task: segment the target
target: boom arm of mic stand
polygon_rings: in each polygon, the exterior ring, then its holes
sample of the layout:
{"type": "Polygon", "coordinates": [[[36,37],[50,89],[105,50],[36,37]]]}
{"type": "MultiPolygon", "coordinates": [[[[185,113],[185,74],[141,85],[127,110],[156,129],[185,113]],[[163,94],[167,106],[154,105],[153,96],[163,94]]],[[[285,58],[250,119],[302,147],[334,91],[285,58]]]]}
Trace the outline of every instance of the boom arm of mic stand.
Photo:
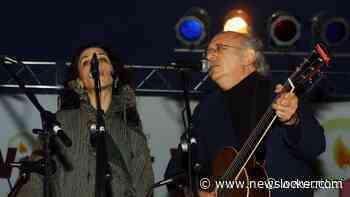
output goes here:
{"type": "Polygon", "coordinates": [[[40,104],[35,96],[30,90],[26,88],[24,82],[23,84],[22,80],[17,77],[15,73],[14,73],[6,66],[5,65],[5,59],[11,62],[12,63],[19,65],[24,66],[20,61],[13,60],[12,58],[8,58],[7,56],[3,56],[0,58],[0,62],[6,70],[11,76],[11,77],[15,79],[19,86],[24,92],[28,98],[33,104],[38,111],[40,112],[44,111],[44,109],[40,104]]]}
{"type": "Polygon", "coordinates": [[[11,190],[7,197],[16,197],[18,193],[21,189],[28,181],[30,177],[30,173],[24,172],[20,172],[20,178],[16,181],[15,185],[11,190]]]}
{"type": "Polygon", "coordinates": [[[50,127],[52,123],[49,119],[48,117],[49,115],[40,104],[38,100],[33,93],[26,88],[24,84],[5,64],[5,59],[11,62],[12,63],[23,66],[23,63],[20,62],[6,56],[1,56],[0,59],[0,63],[15,80],[23,91],[24,91],[26,95],[40,113],[42,123],[44,139],[43,142],[44,155],[45,161],[45,174],[43,184],[43,195],[44,197],[48,197],[49,195],[48,183],[49,179],[48,174],[49,174],[50,166],[49,167],[51,158],[50,160],[49,148],[48,144],[52,134],[52,128],[50,128],[50,127]]]}
{"type": "Polygon", "coordinates": [[[18,83],[19,87],[23,90],[25,94],[38,111],[40,114],[43,126],[48,128],[49,129],[44,131],[50,132],[55,135],[59,137],[62,142],[62,143],[68,147],[70,147],[72,143],[70,139],[64,132],[60,127],[59,123],[56,119],[55,115],[49,111],[45,110],[39,102],[35,95],[30,90],[25,87],[25,85],[21,79],[17,77],[17,75],[13,72],[6,66],[5,65],[5,59],[10,62],[25,67],[25,66],[22,62],[18,61],[15,60],[6,56],[0,56],[0,63],[17,83],[18,83]]]}

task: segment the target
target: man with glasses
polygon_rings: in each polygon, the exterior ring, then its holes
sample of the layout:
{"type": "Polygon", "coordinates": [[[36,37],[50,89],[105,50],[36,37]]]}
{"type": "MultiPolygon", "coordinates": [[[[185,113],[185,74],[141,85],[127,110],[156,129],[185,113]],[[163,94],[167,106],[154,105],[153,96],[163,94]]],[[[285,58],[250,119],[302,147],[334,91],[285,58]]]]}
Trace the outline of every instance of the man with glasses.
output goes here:
{"type": "MultiPolygon", "coordinates": [[[[325,150],[325,138],[323,129],[315,118],[305,101],[301,101],[294,93],[282,93],[282,85],[278,84],[273,91],[269,74],[269,68],[261,51],[262,47],[261,41],[249,35],[232,32],[221,32],[214,37],[208,45],[207,58],[210,64],[209,77],[218,85],[218,90],[201,101],[194,111],[193,117],[194,125],[193,134],[197,141],[196,147],[197,153],[194,157],[199,164],[198,179],[212,176],[212,167],[211,163],[223,148],[229,146],[240,149],[272,101],[273,92],[279,95],[272,106],[279,118],[255,153],[256,160],[264,164],[268,177],[278,180],[290,181],[305,180],[314,180],[313,170],[311,166],[317,156],[325,150]]],[[[271,190],[272,197],[306,197],[313,196],[313,190],[304,188],[278,188],[271,190]]],[[[181,169],[186,169],[186,166],[181,166],[180,158],[172,157],[169,163],[164,177],[170,177],[181,169]]],[[[215,192],[202,191],[199,187],[199,196],[216,196],[215,192]]]]}

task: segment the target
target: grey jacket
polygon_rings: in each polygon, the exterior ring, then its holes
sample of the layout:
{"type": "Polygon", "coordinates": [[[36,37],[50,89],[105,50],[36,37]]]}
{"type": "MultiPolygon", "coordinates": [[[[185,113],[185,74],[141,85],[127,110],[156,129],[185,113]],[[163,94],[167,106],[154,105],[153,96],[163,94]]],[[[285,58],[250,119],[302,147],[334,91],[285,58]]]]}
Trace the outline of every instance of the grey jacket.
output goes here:
{"type": "MultiPolygon", "coordinates": [[[[147,145],[146,137],[142,131],[141,123],[136,108],[135,96],[130,88],[125,88],[123,94],[113,96],[111,107],[105,114],[106,127],[108,134],[106,142],[110,165],[112,174],[111,187],[113,197],[144,197],[147,191],[154,182],[154,177],[149,149],[147,145]]],[[[90,134],[88,128],[91,123],[95,121],[95,110],[88,102],[82,101],[80,109],[66,110],[57,112],[57,118],[66,133],[73,142],[73,145],[69,148],[64,147],[60,142],[58,142],[60,153],[53,157],[56,162],[58,167],[57,172],[50,178],[50,190],[53,197],[95,197],[95,169],[96,163],[95,150],[90,143],[90,134]]],[[[18,196],[31,197],[38,197],[42,196],[42,176],[32,173],[30,181],[23,187],[18,196]]]]}

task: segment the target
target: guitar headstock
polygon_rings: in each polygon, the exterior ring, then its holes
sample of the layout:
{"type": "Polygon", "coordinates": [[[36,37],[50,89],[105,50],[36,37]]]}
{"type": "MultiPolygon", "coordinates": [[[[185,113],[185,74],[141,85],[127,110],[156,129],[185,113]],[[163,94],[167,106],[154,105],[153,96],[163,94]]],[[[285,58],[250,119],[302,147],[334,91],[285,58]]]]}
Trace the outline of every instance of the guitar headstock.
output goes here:
{"type": "Polygon", "coordinates": [[[324,71],[330,67],[331,59],[330,55],[325,45],[321,43],[317,43],[309,56],[310,57],[305,58],[303,62],[300,64],[288,79],[284,85],[285,90],[293,90],[297,88],[307,89],[310,90],[324,75],[324,71]]]}

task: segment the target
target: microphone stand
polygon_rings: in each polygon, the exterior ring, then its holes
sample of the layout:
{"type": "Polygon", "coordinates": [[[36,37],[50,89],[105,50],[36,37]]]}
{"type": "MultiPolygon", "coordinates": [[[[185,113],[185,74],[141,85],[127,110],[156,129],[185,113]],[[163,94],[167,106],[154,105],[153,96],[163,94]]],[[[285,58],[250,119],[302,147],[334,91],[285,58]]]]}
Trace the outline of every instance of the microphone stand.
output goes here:
{"type": "Polygon", "coordinates": [[[147,194],[146,192],[146,197],[151,197],[151,196],[153,193],[154,188],[155,188],[172,183],[176,182],[184,180],[184,181],[187,181],[183,179],[186,179],[187,177],[187,173],[185,172],[181,172],[169,178],[159,181],[155,183],[149,188],[148,189],[147,194]]]}
{"type": "Polygon", "coordinates": [[[16,181],[15,185],[11,190],[9,194],[8,193],[7,197],[13,197],[17,196],[18,193],[23,186],[24,185],[27,183],[30,177],[30,173],[23,171],[24,172],[20,172],[19,176],[21,177],[16,181]]]}
{"type": "MultiPolygon", "coordinates": [[[[41,159],[37,161],[29,161],[11,162],[6,165],[11,168],[15,167],[20,169],[19,178],[16,182],[14,187],[11,190],[7,197],[15,197],[24,185],[28,182],[30,178],[30,174],[33,172],[43,175],[45,174],[45,159],[41,159]]],[[[50,160],[51,167],[52,167],[49,175],[53,175],[56,172],[57,168],[56,164],[54,160],[50,160]]]]}
{"type": "MultiPolygon", "coordinates": [[[[194,138],[192,137],[193,123],[191,112],[189,99],[188,84],[189,84],[188,80],[186,76],[186,68],[181,68],[181,66],[178,66],[174,67],[169,67],[171,68],[181,72],[182,77],[183,81],[183,94],[185,101],[185,108],[187,119],[187,127],[186,127],[186,123],[184,121],[184,126],[186,129],[184,137],[184,141],[183,143],[181,138],[181,143],[182,151],[187,151],[188,159],[187,168],[189,169],[187,170],[188,176],[185,178],[188,178],[187,183],[188,181],[189,187],[189,192],[188,192],[191,196],[192,197],[196,197],[198,196],[197,187],[197,183],[193,184],[193,176],[192,172],[193,170],[191,144],[196,142],[194,138]]],[[[177,175],[176,175],[166,180],[161,181],[154,184],[149,188],[146,194],[146,197],[150,197],[153,193],[154,188],[171,183],[180,178],[184,179],[183,178],[184,174],[182,173],[177,175]]]]}
{"type": "MultiPolygon", "coordinates": [[[[25,66],[21,62],[13,59],[6,56],[0,56],[0,63],[7,71],[11,76],[17,82],[19,86],[24,92],[31,102],[39,112],[40,114],[42,125],[42,129],[33,129],[33,133],[38,135],[43,138],[43,143],[44,163],[45,167],[44,168],[43,191],[43,197],[50,197],[49,186],[49,174],[52,169],[50,159],[49,142],[52,137],[56,135],[53,130],[54,126],[56,126],[58,122],[57,121],[54,114],[49,111],[46,111],[41,105],[35,96],[30,90],[26,88],[24,83],[17,77],[15,73],[10,70],[5,64],[5,60],[18,65],[25,66]]],[[[24,177],[21,181],[21,185],[25,184],[28,177],[24,177]]]]}
{"type": "Polygon", "coordinates": [[[195,140],[192,135],[193,125],[193,121],[192,119],[190,105],[188,88],[189,82],[186,76],[186,71],[182,69],[181,73],[183,81],[183,94],[185,101],[185,108],[187,119],[187,128],[185,124],[186,132],[184,136],[186,142],[188,161],[187,165],[188,171],[188,177],[189,191],[189,195],[197,197],[197,195],[198,197],[196,184],[193,184],[193,175],[192,171],[193,171],[192,150],[192,144],[195,140]]]}
{"type": "Polygon", "coordinates": [[[91,68],[92,72],[91,73],[94,79],[95,88],[96,104],[97,111],[96,114],[96,128],[97,132],[95,136],[96,140],[96,166],[95,189],[95,197],[111,197],[111,192],[110,181],[112,177],[110,171],[110,167],[108,163],[108,158],[106,144],[106,131],[105,126],[104,113],[101,107],[100,95],[101,91],[101,86],[99,70],[99,63],[96,54],[94,54],[91,63],[91,68]]]}

